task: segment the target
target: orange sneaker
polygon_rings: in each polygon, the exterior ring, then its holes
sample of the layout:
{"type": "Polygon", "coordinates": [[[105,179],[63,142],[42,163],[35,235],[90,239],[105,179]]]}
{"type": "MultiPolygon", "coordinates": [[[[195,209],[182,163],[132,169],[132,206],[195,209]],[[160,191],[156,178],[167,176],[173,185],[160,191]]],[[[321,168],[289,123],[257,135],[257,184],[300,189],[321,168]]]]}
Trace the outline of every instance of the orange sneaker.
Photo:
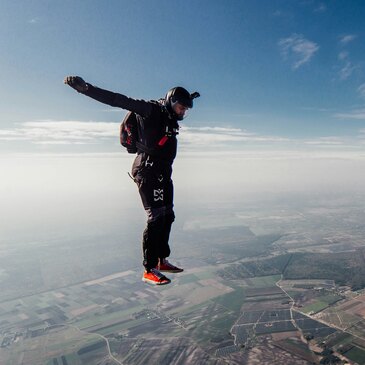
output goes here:
{"type": "Polygon", "coordinates": [[[163,285],[168,284],[172,281],[166,277],[162,274],[156,269],[151,269],[149,272],[145,271],[142,278],[142,281],[156,285],[163,285]]]}
{"type": "Polygon", "coordinates": [[[157,267],[158,270],[162,272],[166,272],[175,273],[183,272],[183,269],[175,266],[170,263],[169,262],[167,259],[163,259],[162,262],[160,261],[157,267]]]}

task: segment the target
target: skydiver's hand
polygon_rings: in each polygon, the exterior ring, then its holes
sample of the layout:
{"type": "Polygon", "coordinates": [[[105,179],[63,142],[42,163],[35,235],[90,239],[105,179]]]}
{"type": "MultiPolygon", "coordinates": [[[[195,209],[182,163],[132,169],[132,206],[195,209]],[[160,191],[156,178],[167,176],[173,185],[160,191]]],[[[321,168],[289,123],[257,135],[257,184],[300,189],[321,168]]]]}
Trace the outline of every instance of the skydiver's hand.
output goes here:
{"type": "Polygon", "coordinates": [[[87,91],[88,90],[88,86],[87,84],[81,77],[77,76],[68,76],[64,78],[64,83],[68,85],[77,91],[82,93],[87,91]]]}

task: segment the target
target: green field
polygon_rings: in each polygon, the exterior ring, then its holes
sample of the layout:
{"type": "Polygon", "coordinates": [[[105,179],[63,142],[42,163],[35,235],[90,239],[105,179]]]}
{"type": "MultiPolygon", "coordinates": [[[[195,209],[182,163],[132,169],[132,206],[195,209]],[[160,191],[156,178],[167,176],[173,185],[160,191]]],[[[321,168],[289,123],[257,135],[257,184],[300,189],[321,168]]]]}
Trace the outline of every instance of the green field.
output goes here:
{"type": "Polygon", "coordinates": [[[237,317],[235,315],[225,314],[227,315],[221,317],[214,320],[209,323],[211,326],[220,330],[220,333],[226,333],[230,331],[233,323],[234,323],[237,317]]]}
{"type": "Polygon", "coordinates": [[[303,312],[307,313],[314,312],[312,313],[317,313],[323,310],[329,306],[330,305],[340,300],[341,298],[340,296],[329,294],[331,295],[327,295],[319,297],[318,297],[315,303],[309,305],[302,308],[303,312]]]}
{"type": "Polygon", "coordinates": [[[130,320],[130,321],[118,324],[113,324],[97,330],[97,333],[106,336],[124,331],[128,329],[144,323],[151,321],[147,318],[140,318],[135,320],[130,320]]]}
{"type": "MultiPolygon", "coordinates": [[[[57,359],[59,365],[63,364],[62,356],[67,362],[67,364],[72,365],[80,365],[84,364],[82,362],[76,354],[69,354],[67,355],[60,356],[58,357],[54,357],[50,358],[46,364],[47,365],[54,365],[54,359],[57,359]]],[[[91,362],[90,365],[93,365],[91,362]]]]}
{"type": "Polygon", "coordinates": [[[323,310],[328,307],[328,303],[319,300],[314,303],[304,307],[302,309],[303,312],[308,314],[311,313],[317,313],[323,310]]]}
{"type": "Polygon", "coordinates": [[[105,322],[112,321],[120,321],[124,319],[128,319],[132,314],[141,310],[145,307],[141,305],[137,305],[135,306],[125,310],[112,313],[108,314],[103,314],[99,316],[95,316],[91,318],[89,317],[86,318],[76,322],[72,324],[81,329],[87,329],[91,327],[99,325],[102,326],[105,322]]]}
{"type": "Polygon", "coordinates": [[[211,300],[214,302],[221,305],[229,310],[230,310],[238,314],[245,300],[244,289],[240,287],[237,287],[234,291],[221,296],[219,296],[211,300]]]}
{"type": "Polygon", "coordinates": [[[352,348],[344,354],[344,356],[357,363],[360,365],[361,365],[365,364],[365,350],[355,346],[352,348]]]}
{"type": "Polygon", "coordinates": [[[245,281],[251,284],[249,285],[256,288],[262,288],[275,286],[277,281],[279,281],[281,276],[279,275],[271,275],[269,276],[263,276],[251,278],[248,280],[245,281]]]}

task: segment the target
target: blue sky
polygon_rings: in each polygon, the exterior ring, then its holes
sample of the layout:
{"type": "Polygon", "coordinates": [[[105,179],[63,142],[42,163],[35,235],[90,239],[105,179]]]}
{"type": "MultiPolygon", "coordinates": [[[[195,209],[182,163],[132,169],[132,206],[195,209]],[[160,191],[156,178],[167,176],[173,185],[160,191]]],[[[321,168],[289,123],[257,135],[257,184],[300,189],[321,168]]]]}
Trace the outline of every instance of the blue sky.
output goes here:
{"type": "Polygon", "coordinates": [[[269,0],[225,1],[120,1],[13,1],[3,0],[0,5],[1,84],[0,151],[8,153],[21,152],[53,153],[82,152],[119,152],[117,125],[124,114],[123,110],[110,108],[76,93],[61,82],[65,75],[79,75],[92,84],[141,99],[160,98],[171,87],[181,85],[192,91],[198,90],[202,95],[186,120],[180,136],[182,150],[203,149],[209,146],[223,149],[266,148],[270,149],[297,148],[335,148],[362,151],[365,138],[365,27],[364,23],[365,5],[363,1],[269,0]]]}

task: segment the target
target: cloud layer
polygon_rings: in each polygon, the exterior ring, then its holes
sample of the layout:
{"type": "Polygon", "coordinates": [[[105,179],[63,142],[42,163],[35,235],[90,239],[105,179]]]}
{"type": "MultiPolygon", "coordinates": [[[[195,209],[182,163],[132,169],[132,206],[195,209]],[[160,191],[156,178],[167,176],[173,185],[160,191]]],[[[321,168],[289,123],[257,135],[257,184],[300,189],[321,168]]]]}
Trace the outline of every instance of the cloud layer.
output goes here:
{"type": "Polygon", "coordinates": [[[101,140],[111,138],[117,138],[119,134],[119,123],[93,122],[67,121],[35,121],[33,122],[25,122],[21,124],[13,129],[6,129],[0,130],[0,140],[7,141],[29,141],[35,144],[92,144],[99,143],[101,140]]]}
{"type": "MultiPolygon", "coordinates": [[[[357,136],[351,137],[326,136],[309,139],[290,138],[279,136],[261,135],[249,132],[240,128],[223,127],[191,127],[183,124],[178,140],[181,152],[225,151],[230,152],[246,151],[258,149],[270,150],[307,150],[311,148],[338,148],[354,150],[363,148],[365,141],[365,129],[359,129],[357,136]]],[[[39,121],[27,122],[16,125],[13,129],[0,129],[0,140],[9,144],[20,142],[24,145],[29,145],[27,151],[32,151],[32,145],[42,146],[50,152],[54,151],[71,153],[77,151],[81,151],[89,153],[108,153],[115,152],[119,142],[119,123],[109,122],[49,121],[39,121]],[[67,145],[67,149],[62,148],[62,145],[67,145]],[[52,146],[59,147],[55,151],[52,146]]],[[[334,118],[365,120],[365,110],[359,110],[349,113],[335,114],[334,118]]]]}
{"type": "Polygon", "coordinates": [[[183,127],[181,135],[179,139],[182,144],[190,147],[198,147],[196,148],[205,147],[211,148],[218,147],[224,147],[227,149],[234,148],[243,143],[250,144],[269,144],[289,141],[285,138],[272,136],[262,136],[248,132],[239,128],[217,127],[183,127]]]}

